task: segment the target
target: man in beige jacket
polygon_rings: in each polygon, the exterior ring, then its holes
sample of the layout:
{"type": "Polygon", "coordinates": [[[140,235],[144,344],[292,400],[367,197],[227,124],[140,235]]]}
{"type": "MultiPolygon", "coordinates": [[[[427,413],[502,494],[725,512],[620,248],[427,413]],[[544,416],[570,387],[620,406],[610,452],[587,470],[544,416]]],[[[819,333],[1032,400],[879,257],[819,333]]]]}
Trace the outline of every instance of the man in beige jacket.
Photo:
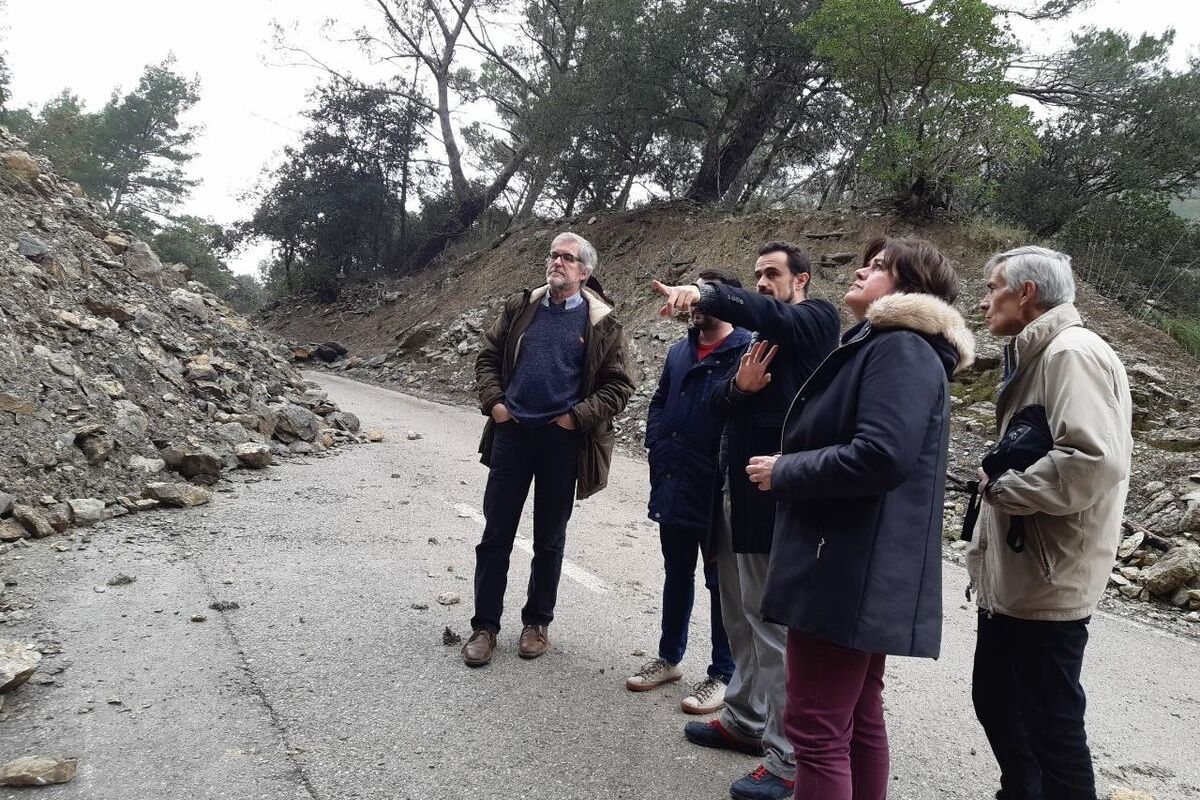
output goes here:
{"type": "Polygon", "coordinates": [[[1015,414],[1032,406],[1042,406],[1054,446],[1025,471],[1009,470],[989,481],[980,473],[984,502],[978,532],[968,552],[968,565],[980,610],[973,676],[973,703],[1001,770],[1000,800],[1096,799],[1095,780],[1084,727],[1085,695],[1079,681],[1090,618],[1105,587],[1114,562],[1129,479],[1131,452],[1131,401],[1125,369],[1113,351],[1098,335],[1084,327],[1074,304],[1075,288],[1068,255],[1029,245],[997,255],[989,261],[988,293],[979,305],[992,335],[1013,337],[1006,347],[1004,377],[997,399],[997,423],[1002,434],[1015,414]],[[1007,540],[1012,518],[1024,521],[1024,545],[1016,549],[1007,540]]]}

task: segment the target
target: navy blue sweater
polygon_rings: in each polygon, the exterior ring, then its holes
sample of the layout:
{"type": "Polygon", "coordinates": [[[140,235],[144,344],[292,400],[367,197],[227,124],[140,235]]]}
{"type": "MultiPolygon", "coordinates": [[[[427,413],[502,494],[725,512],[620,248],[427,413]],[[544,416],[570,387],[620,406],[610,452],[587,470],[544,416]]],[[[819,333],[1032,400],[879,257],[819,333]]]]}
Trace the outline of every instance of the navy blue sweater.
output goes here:
{"type": "Polygon", "coordinates": [[[532,425],[545,424],[566,412],[579,401],[582,388],[585,347],[584,336],[588,322],[588,306],[586,301],[570,309],[564,304],[552,304],[539,307],[530,326],[521,339],[514,373],[506,389],[505,406],[521,424],[532,425]]]}

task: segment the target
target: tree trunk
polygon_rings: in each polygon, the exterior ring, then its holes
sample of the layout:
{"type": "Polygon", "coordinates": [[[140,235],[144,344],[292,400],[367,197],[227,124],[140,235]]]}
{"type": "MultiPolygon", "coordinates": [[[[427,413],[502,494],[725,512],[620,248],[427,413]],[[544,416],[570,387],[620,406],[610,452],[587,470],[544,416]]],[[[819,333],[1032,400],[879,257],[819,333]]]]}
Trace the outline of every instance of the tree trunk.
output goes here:
{"type": "Polygon", "coordinates": [[[772,125],[776,114],[788,92],[795,88],[791,81],[781,75],[773,77],[738,117],[723,144],[717,145],[712,141],[706,146],[700,166],[686,195],[689,199],[705,204],[713,204],[719,201],[737,181],[738,177],[772,125]]]}
{"type": "Polygon", "coordinates": [[[529,146],[523,146],[513,154],[510,160],[487,188],[481,192],[473,194],[460,202],[446,229],[432,234],[421,246],[415,254],[410,263],[413,269],[420,269],[439,256],[452,241],[470,228],[475,222],[495,201],[504,190],[511,179],[529,155],[529,146]]]}
{"type": "Polygon", "coordinates": [[[536,203],[544,190],[548,178],[547,171],[539,160],[531,172],[524,196],[513,219],[513,223],[522,222],[533,217],[536,203]]]}
{"type": "Polygon", "coordinates": [[[619,211],[625,210],[628,204],[632,186],[637,176],[641,172],[644,156],[652,138],[652,131],[647,131],[646,135],[641,140],[631,161],[629,169],[615,203],[615,209],[619,211]]]}

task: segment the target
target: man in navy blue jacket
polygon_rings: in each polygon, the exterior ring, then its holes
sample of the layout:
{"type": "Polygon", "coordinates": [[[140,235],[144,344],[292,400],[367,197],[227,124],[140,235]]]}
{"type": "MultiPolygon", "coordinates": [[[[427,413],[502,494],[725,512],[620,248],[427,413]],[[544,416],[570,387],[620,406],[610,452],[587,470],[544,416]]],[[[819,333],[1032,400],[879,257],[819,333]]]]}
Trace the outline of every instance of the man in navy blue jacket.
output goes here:
{"type": "MultiPolygon", "coordinates": [[[[724,514],[715,503],[721,483],[716,461],[725,419],[716,413],[708,399],[716,387],[722,387],[732,375],[750,338],[749,332],[694,309],[688,336],[673,345],[666,358],[659,383],[649,407],[645,441],[649,456],[651,487],[648,516],[659,524],[664,566],[662,625],[658,654],[625,681],[629,691],[647,691],[682,677],[681,662],[687,646],[688,629],[694,597],[694,581],[697,553],[701,553],[706,588],[710,591],[712,653],[707,678],[697,684],[680,705],[686,713],[705,714],[720,710],[735,667],[723,624],[715,554],[710,547],[714,511],[724,514]]],[[[740,288],[738,278],[722,270],[702,270],[699,283],[715,282],[740,288]]]]}
{"type": "Polygon", "coordinates": [[[714,406],[726,415],[725,454],[731,533],[718,544],[718,569],[724,622],[737,668],[720,719],[686,725],[685,736],[696,744],[764,755],[762,765],[730,786],[734,800],[771,800],[793,796],[795,758],[783,728],[786,628],[763,620],[761,606],[774,528],[775,500],[752,484],[744,469],[752,456],[779,452],[783,419],[799,388],[837,344],[841,320],[830,302],[806,296],[811,275],[808,257],[790,242],[774,241],[760,246],[755,266],[756,292],[712,283],[702,286],[654,286],[666,299],[661,313],[672,316],[677,309],[693,309],[754,331],[755,346],[743,357],[738,373],[714,394],[714,406]],[[772,361],[767,342],[779,348],[772,361]]]}

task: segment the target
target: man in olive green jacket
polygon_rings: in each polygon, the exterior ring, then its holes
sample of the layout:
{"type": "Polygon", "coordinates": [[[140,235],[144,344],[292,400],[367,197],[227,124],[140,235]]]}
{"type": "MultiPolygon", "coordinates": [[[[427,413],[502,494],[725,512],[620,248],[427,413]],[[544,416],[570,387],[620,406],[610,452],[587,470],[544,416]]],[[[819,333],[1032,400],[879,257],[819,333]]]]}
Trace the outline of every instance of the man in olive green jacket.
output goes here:
{"type": "Polygon", "coordinates": [[[1009,470],[990,481],[980,472],[984,500],[978,533],[966,556],[980,611],[973,681],[974,705],[1001,769],[1001,800],[1052,800],[1097,797],[1084,724],[1085,696],[1079,680],[1089,620],[1106,585],[1114,563],[1130,476],[1132,406],[1125,369],[1108,344],[1084,326],[1073,303],[1075,291],[1069,256],[1032,245],[997,255],[989,263],[989,290],[980,306],[992,334],[1013,337],[1006,348],[1004,378],[997,399],[997,421],[1002,434],[1015,414],[1031,407],[1043,409],[1054,446],[1024,471],[1009,470]],[[1007,542],[1010,523],[1017,517],[1024,523],[1024,546],[1007,542]]]}
{"type": "Polygon", "coordinates": [[[502,613],[509,561],[523,507],[531,485],[535,483],[532,565],[518,653],[524,658],[536,658],[548,650],[548,626],[553,618],[568,523],[575,498],[587,498],[606,486],[614,442],[613,418],[622,411],[634,389],[623,330],[594,277],[597,255],[591,244],[574,233],[563,233],[554,238],[546,264],[547,285],[512,295],[485,336],[475,367],[481,411],[488,419],[480,446],[481,460],[490,468],[483,504],[486,525],[476,552],[474,630],[461,650],[464,663],[475,668],[491,662],[502,613]]]}

